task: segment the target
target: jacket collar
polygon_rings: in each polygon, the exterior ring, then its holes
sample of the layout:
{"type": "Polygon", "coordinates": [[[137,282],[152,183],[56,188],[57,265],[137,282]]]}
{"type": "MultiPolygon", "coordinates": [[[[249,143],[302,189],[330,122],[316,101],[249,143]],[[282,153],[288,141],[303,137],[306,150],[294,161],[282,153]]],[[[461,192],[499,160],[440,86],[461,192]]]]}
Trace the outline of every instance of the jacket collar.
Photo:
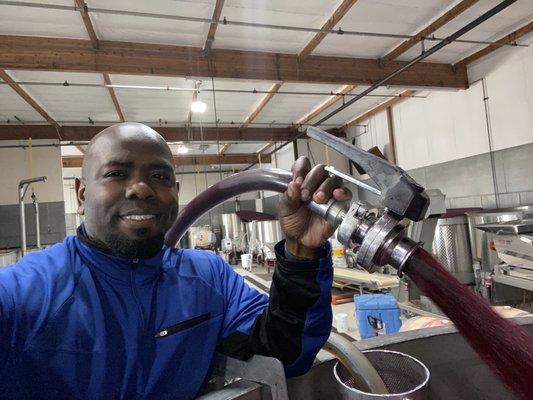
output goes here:
{"type": "Polygon", "coordinates": [[[165,263],[169,258],[172,249],[165,245],[156,255],[150,258],[129,260],[112,255],[108,249],[104,245],[89,238],[86,232],[83,223],[77,228],[76,245],[82,257],[89,265],[90,269],[98,274],[102,274],[117,280],[131,282],[133,276],[138,283],[144,283],[156,279],[166,269],[165,263]]]}

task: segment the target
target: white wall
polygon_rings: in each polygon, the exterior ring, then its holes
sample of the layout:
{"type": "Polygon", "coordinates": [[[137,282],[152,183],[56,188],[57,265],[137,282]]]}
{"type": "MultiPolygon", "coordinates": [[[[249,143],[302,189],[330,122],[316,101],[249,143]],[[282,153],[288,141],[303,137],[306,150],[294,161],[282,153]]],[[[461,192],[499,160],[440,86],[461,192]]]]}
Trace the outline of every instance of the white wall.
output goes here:
{"type": "MultiPolygon", "coordinates": [[[[533,46],[525,48],[512,48],[497,52],[469,67],[470,89],[455,91],[433,91],[425,98],[414,98],[406,100],[393,107],[393,115],[398,165],[408,170],[490,152],[481,78],[485,78],[488,96],[490,124],[492,131],[493,150],[500,150],[526,144],[533,143],[533,46]]],[[[368,126],[368,132],[361,135],[361,128],[349,130],[349,137],[357,136],[357,144],[365,149],[378,145],[381,150],[388,141],[388,136],[385,111],[362,123],[368,126]]],[[[523,39],[525,43],[533,41],[531,35],[529,39],[523,39]]]]}
{"type": "MultiPolygon", "coordinates": [[[[43,183],[37,183],[33,185],[36,194],[40,203],[63,201],[63,194],[62,171],[60,147],[47,147],[17,148],[2,148],[2,146],[23,145],[28,146],[28,141],[22,141],[2,140],[0,144],[0,165],[2,188],[0,191],[0,205],[18,204],[18,184],[20,180],[43,175],[47,177],[47,181],[43,183]]],[[[58,140],[32,140],[32,146],[46,144],[57,144],[58,140]]],[[[32,193],[30,188],[25,201],[31,201],[28,196],[32,193]]]]}

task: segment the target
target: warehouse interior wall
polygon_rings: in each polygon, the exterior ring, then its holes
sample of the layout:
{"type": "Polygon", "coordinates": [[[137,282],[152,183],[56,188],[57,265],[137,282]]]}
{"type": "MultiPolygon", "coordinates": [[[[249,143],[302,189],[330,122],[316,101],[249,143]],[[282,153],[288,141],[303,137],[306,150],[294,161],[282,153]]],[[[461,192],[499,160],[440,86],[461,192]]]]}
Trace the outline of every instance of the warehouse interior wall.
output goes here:
{"type": "Polygon", "coordinates": [[[3,188],[0,193],[0,248],[20,247],[20,217],[18,201],[18,185],[21,180],[44,175],[48,180],[43,183],[37,183],[30,186],[25,196],[25,209],[27,240],[28,246],[36,245],[35,220],[35,214],[31,196],[33,189],[39,203],[41,243],[46,244],[55,243],[64,239],[65,233],[65,210],[62,186],[62,168],[60,147],[34,147],[41,145],[58,144],[58,140],[51,140],[15,141],[3,140],[0,147],[0,171],[2,171],[2,178],[3,188]],[[5,148],[8,146],[25,146],[23,147],[5,148]]]}
{"type": "MultiPolygon", "coordinates": [[[[424,98],[410,98],[392,107],[398,165],[407,171],[426,188],[439,188],[446,194],[448,208],[467,207],[510,207],[533,203],[533,181],[529,172],[533,170],[533,47],[499,51],[469,68],[470,89],[460,91],[433,91],[424,98]]],[[[381,112],[348,131],[348,137],[356,139],[356,143],[364,149],[377,146],[386,154],[388,150],[388,127],[385,112],[381,112]]],[[[362,193],[363,198],[371,200],[372,196],[362,193]]]]}

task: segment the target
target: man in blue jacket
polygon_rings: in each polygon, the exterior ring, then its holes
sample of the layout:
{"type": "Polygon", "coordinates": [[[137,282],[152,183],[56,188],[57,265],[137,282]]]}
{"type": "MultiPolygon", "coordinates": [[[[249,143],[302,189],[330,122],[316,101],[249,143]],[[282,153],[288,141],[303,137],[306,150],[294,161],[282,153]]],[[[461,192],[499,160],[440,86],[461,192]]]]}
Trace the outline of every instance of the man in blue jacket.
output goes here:
{"type": "Polygon", "coordinates": [[[338,200],[347,200],[351,194],[319,166],[311,169],[308,159],[301,158],[293,165],[293,179],[279,205],[279,217],[286,239],[276,246],[279,267],[275,271],[269,298],[246,285],[241,277],[217,256],[202,251],[173,249],[163,245],[163,236],[176,217],[178,209],[178,192],[170,149],[162,137],[150,128],[141,124],[125,123],[106,128],[91,141],[84,158],[81,180],[75,181],[80,212],[86,219],[76,234],[46,250],[29,254],[12,266],[0,270],[0,399],[147,399],[192,399],[200,393],[209,375],[215,351],[243,359],[255,354],[277,357],[285,364],[287,376],[305,373],[329,334],[331,325],[330,292],[332,277],[330,250],[325,241],[332,233],[332,227],[304,207],[303,203],[310,199],[323,203],[334,197],[338,200]]]}

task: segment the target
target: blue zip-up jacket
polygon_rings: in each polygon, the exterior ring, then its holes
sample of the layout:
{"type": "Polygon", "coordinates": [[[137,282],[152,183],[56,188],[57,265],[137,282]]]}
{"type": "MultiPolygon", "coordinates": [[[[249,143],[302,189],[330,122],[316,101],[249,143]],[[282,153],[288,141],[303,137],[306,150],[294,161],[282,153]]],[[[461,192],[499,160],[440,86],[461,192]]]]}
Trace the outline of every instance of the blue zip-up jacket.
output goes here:
{"type": "Polygon", "coordinates": [[[306,372],[329,335],[331,324],[330,291],[332,279],[332,268],[328,245],[320,262],[297,262],[285,259],[282,241],[277,246],[278,266],[274,275],[270,298],[249,287],[233,269],[214,254],[195,250],[181,250],[164,247],[154,258],[130,261],[112,256],[96,248],[81,235],[67,237],[63,242],[43,251],[31,253],[12,266],[0,269],[0,399],[136,399],[192,399],[200,393],[209,375],[215,351],[245,359],[253,354],[270,355],[283,360],[288,377],[306,372]]]}

